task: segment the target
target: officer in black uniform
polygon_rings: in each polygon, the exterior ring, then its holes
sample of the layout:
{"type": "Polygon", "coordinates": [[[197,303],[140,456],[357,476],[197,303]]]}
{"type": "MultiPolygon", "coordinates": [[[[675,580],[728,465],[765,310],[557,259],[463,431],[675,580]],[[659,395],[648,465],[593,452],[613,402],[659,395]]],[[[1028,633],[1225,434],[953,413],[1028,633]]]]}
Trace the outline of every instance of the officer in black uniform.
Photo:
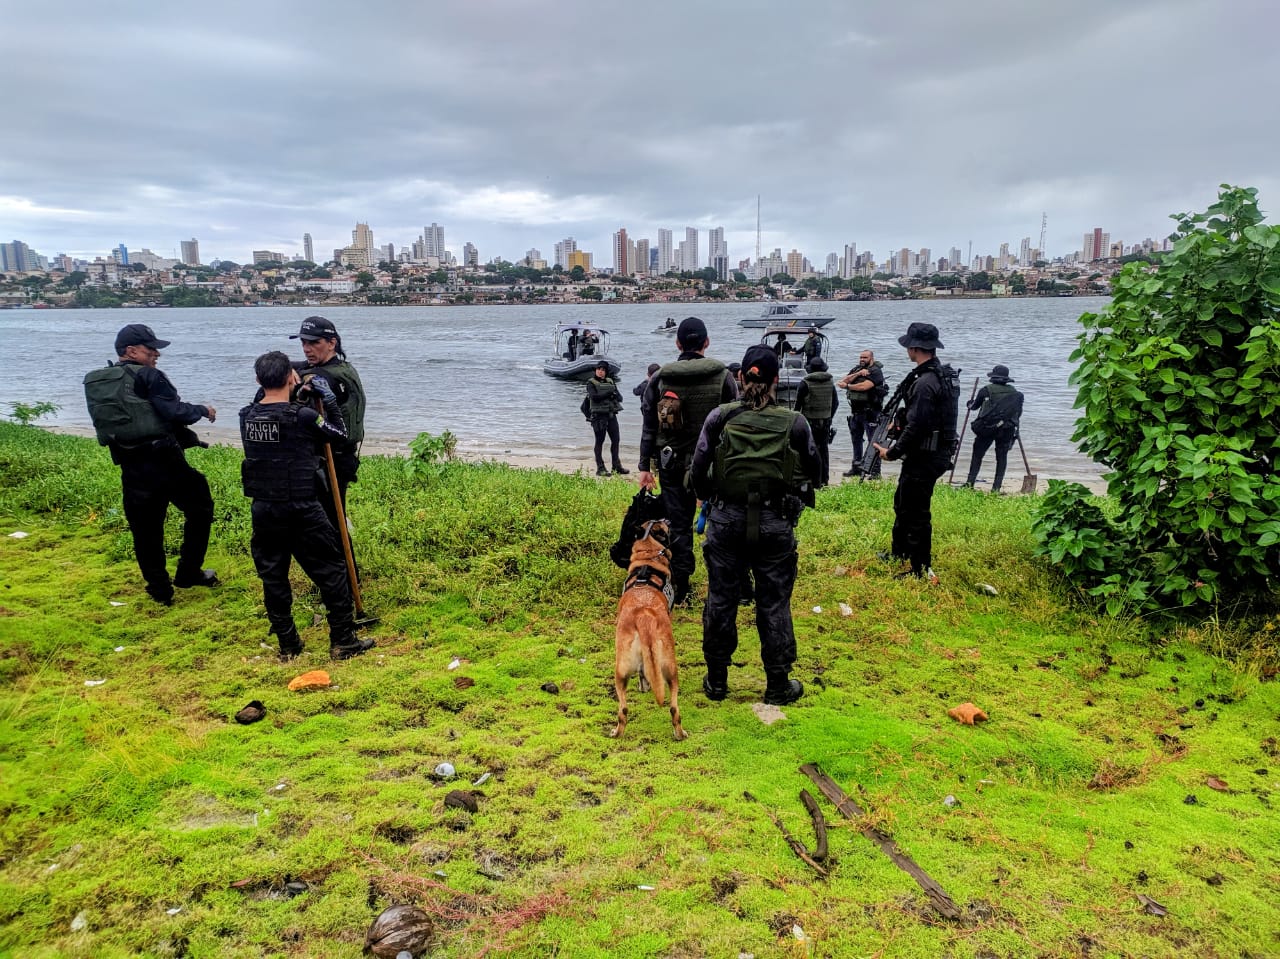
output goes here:
{"type": "MultiPolygon", "coordinates": [[[[847,419],[853,446],[853,464],[842,476],[852,477],[861,475],[864,456],[864,443],[870,440],[878,425],[884,398],[888,393],[882,366],[871,349],[863,349],[860,353],[856,366],[837,383],[837,388],[846,390],[850,411],[847,419]]],[[[877,457],[868,476],[877,479],[881,476],[880,462],[877,457]]]]}
{"type": "Polygon", "coordinates": [[[704,553],[710,586],[703,614],[703,651],[708,670],[702,687],[709,700],[722,700],[728,695],[728,667],[738,644],[737,617],[743,573],[749,567],[755,578],[756,622],[766,680],[764,703],[779,705],[793,703],[803,695],[803,686],[789,675],[797,655],[790,604],[797,571],[797,544],[794,531],[804,504],[812,505],[813,487],[821,465],[809,423],[800,414],[775,403],[779,367],[776,353],[765,345],[749,347],[742,361],[743,394],[741,401],[721,405],[707,416],[693,456],[692,474],[697,493],[709,502],[704,553]]]}
{"type": "Polygon", "coordinates": [[[986,452],[994,443],[996,467],[991,489],[994,494],[1000,492],[1007,465],[1008,454],[1017,438],[1024,400],[1023,394],[1011,385],[1008,366],[996,365],[989,375],[989,385],[982,387],[967,405],[968,410],[978,410],[971,427],[975,436],[967,480],[964,485],[968,487],[974,486],[986,452]]]}
{"type": "Polygon", "coordinates": [[[119,366],[129,381],[129,441],[114,441],[98,433],[121,471],[124,513],[129,523],[136,558],[150,597],[164,605],[171,605],[175,588],[211,587],[219,583],[215,572],[202,568],[209,541],[214,509],[207,479],[186,462],[184,449],[203,444],[188,427],[203,418],[213,423],[217,414],[214,406],[183,403],[168,377],[156,368],[161,351],[171,343],[157,338],[149,326],[131,323],[120,330],[114,343],[119,366]],[[178,565],[171,583],[164,550],[164,521],[170,503],[184,514],[183,538],[178,565]]]}
{"type": "Polygon", "coordinates": [[[690,579],[695,568],[693,548],[693,526],[696,510],[696,496],[688,481],[689,465],[705,418],[718,404],[737,398],[736,381],[721,362],[704,356],[709,343],[706,325],[697,317],[686,317],[677,328],[676,341],[680,354],[677,361],[667,364],[651,377],[642,400],[642,428],[638,479],[643,489],[660,488],[661,502],[670,525],[671,570],[675,604],[683,604],[688,599],[690,579]]]}
{"type": "MultiPolygon", "coordinates": [[[[323,376],[336,396],[346,425],[347,438],[330,444],[343,508],[345,515],[348,485],[357,480],[360,447],[365,434],[364,420],[366,401],[364,389],[357,371],[347,360],[340,336],[331,321],[321,316],[311,316],[302,321],[300,333],[289,338],[301,339],[306,361],[297,368],[303,380],[313,375],[323,376]]],[[[325,509],[335,527],[338,520],[331,496],[324,501],[325,509]]]]}
{"type": "Polygon", "coordinates": [[[624,467],[619,456],[620,435],[617,414],[622,408],[622,398],[614,380],[608,376],[608,361],[601,360],[597,365],[592,379],[587,382],[587,394],[579,408],[592,427],[594,435],[594,451],[598,476],[607,476],[611,473],[604,465],[603,446],[606,435],[610,441],[613,473],[619,475],[629,474],[630,470],[624,467]]]}
{"type": "Polygon", "coordinates": [[[892,534],[891,554],[905,565],[898,575],[931,576],[931,500],[937,479],[949,468],[956,437],[956,403],[943,380],[942,368],[936,354],[943,347],[936,326],[915,321],[898,340],[915,366],[899,388],[905,390],[905,403],[900,415],[900,428],[888,447],[876,443],[875,447],[882,460],[903,460],[894,499],[895,519],[892,534]]]}
{"type": "Polygon", "coordinates": [[[829,485],[829,444],[833,435],[832,426],[835,411],[838,407],[838,396],[827,362],[820,356],[815,356],[810,362],[810,369],[797,389],[795,409],[808,420],[819,454],[821,464],[818,488],[829,485]]]}
{"type": "Polygon", "coordinates": [[[263,392],[261,399],[241,409],[239,416],[245,457],[242,467],[243,492],[253,500],[251,554],[263,584],[265,609],[272,629],[279,641],[281,657],[287,660],[302,653],[302,643],[291,614],[292,593],[288,577],[292,556],[319,589],[328,614],[331,658],[338,660],[361,654],[375,645],[372,640],[360,640],[355,634],[353,601],[339,535],[322,507],[322,499],[330,497],[320,458],[321,443],[348,439],[336,395],[325,378],[317,377],[299,391],[300,377],[285,353],[273,350],[255,361],[254,372],[263,392]],[[311,390],[323,400],[323,416],[307,402],[311,390]]]}
{"type": "Polygon", "coordinates": [[[813,361],[821,356],[821,341],[816,327],[810,327],[801,348],[801,352],[804,358],[804,368],[808,373],[813,367],[813,361]]]}

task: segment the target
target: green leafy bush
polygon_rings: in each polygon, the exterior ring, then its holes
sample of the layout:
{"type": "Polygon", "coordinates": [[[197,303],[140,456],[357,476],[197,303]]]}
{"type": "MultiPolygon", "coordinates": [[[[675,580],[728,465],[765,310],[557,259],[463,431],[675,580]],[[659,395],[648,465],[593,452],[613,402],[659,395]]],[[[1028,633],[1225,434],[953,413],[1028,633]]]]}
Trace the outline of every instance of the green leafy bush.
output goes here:
{"type": "Polygon", "coordinates": [[[1084,452],[1111,469],[1105,477],[1117,507],[1115,519],[1102,525],[1077,491],[1059,489],[1046,497],[1035,522],[1040,554],[1062,563],[1067,578],[1115,612],[1125,606],[1146,613],[1263,599],[1272,602],[1280,565],[1280,414],[1280,226],[1263,226],[1254,190],[1223,186],[1217,202],[1206,213],[1177,215],[1174,250],[1157,265],[1130,262],[1113,280],[1114,300],[1103,312],[1080,317],[1085,330],[1071,359],[1080,363],[1071,377],[1083,412],[1073,438],[1084,452]]]}

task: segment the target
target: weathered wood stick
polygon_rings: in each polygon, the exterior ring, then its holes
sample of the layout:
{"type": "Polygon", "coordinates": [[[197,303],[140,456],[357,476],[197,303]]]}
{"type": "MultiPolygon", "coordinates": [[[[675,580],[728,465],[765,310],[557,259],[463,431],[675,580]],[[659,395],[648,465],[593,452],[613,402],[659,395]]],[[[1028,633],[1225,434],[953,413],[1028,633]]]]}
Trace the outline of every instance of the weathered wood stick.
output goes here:
{"type": "MultiPolygon", "coordinates": [[[[954,920],[962,918],[962,911],[934,879],[927,874],[910,856],[901,851],[894,840],[874,827],[859,825],[859,830],[872,841],[900,868],[911,876],[925,893],[934,909],[945,918],[954,920]]],[[[856,823],[865,817],[865,812],[829,777],[814,764],[808,763],[799,767],[801,772],[810,778],[824,795],[835,804],[839,812],[846,818],[856,823]]]]}
{"type": "Polygon", "coordinates": [[[814,861],[825,862],[828,856],[828,842],[825,818],[815,798],[803,788],[800,792],[800,799],[810,814],[814,828],[816,840],[816,846],[812,854],[814,861]]]}
{"type": "Polygon", "coordinates": [[[763,806],[773,822],[781,832],[786,842],[798,857],[813,868],[822,878],[828,878],[829,874],[827,870],[812,858],[804,844],[793,836],[775,813],[748,791],[744,791],[743,796],[747,799],[763,806]]]}

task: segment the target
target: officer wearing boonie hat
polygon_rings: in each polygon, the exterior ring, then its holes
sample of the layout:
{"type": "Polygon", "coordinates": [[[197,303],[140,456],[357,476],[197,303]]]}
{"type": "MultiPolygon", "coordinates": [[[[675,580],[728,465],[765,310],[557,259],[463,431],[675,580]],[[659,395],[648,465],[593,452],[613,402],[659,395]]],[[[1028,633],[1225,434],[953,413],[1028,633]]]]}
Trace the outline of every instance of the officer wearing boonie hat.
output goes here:
{"type": "Polygon", "coordinates": [[[687,480],[694,448],[707,415],[720,404],[737,398],[737,381],[721,362],[704,356],[709,343],[707,327],[700,318],[690,316],[680,322],[675,338],[680,354],[676,361],[665,365],[649,379],[642,400],[642,426],[638,480],[644,489],[659,487],[662,505],[670,522],[670,542],[672,582],[677,605],[685,602],[689,592],[689,580],[695,568],[693,545],[693,525],[697,504],[695,495],[687,480]]]}
{"type": "Polygon", "coordinates": [[[996,469],[991,489],[994,494],[1000,491],[1007,464],[1008,454],[1017,438],[1024,399],[1023,394],[1011,385],[1012,381],[1007,365],[995,365],[988,376],[989,384],[982,387],[967,405],[968,409],[978,411],[971,425],[974,437],[970,466],[965,486],[974,487],[986,452],[994,443],[995,449],[996,469]]]}
{"type": "Polygon", "coordinates": [[[914,321],[898,340],[915,366],[901,385],[906,397],[900,430],[888,447],[876,444],[881,459],[904,461],[894,497],[895,520],[893,528],[891,554],[904,564],[897,574],[922,577],[931,570],[931,499],[936,481],[950,466],[956,431],[955,401],[948,391],[936,353],[943,347],[936,326],[914,321]]]}
{"type": "MultiPolygon", "coordinates": [[[[341,338],[331,320],[316,314],[304,319],[297,334],[289,339],[301,339],[306,362],[298,368],[299,375],[305,379],[311,375],[324,376],[336,397],[347,428],[347,439],[331,444],[341,500],[345,511],[348,485],[357,480],[360,447],[365,434],[364,418],[366,402],[365,393],[358,372],[347,360],[341,338]]],[[[336,527],[338,520],[332,500],[324,499],[326,513],[336,527]]]]}
{"type": "Polygon", "coordinates": [[[85,376],[86,398],[100,443],[109,447],[113,462],[120,467],[124,511],[132,536],[135,555],[149,595],[163,605],[171,604],[175,588],[217,585],[216,573],[202,568],[208,545],[214,509],[207,479],[186,462],[184,448],[203,444],[188,427],[203,418],[213,423],[217,414],[214,406],[184,403],[165,373],[156,368],[161,350],[171,345],[145,324],[129,324],[120,329],[113,344],[119,361],[85,376]],[[183,538],[177,570],[170,580],[164,545],[164,522],[170,503],[184,514],[183,538]]]}
{"type": "Polygon", "coordinates": [[[741,401],[722,404],[707,416],[694,453],[691,473],[696,492],[708,502],[704,556],[710,585],[703,613],[703,651],[708,671],[703,682],[704,693],[715,702],[728,696],[728,666],[738,645],[737,612],[747,571],[754,575],[757,629],[766,679],[764,702],[775,705],[791,704],[803,695],[803,686],[789,676],[797,655],[790,605],[797,569],[797,546],[794,529],[806,500],[810,506],[821,463],[808,422],[799,414],[776,403],[779,364],[776,352],[764,345],[754,345],[745,352],[740,370],[744,386],[741,401]]]}

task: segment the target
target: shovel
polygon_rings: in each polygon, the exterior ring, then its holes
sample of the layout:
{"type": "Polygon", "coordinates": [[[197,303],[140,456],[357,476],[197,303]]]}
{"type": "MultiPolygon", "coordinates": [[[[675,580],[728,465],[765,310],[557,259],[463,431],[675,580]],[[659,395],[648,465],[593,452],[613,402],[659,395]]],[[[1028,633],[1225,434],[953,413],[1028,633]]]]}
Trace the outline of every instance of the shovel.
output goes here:
{"type": "Polygon", "coordinates": [[[356,614],[354,624],[357,629],[369,627],[379,622],[379,617],[367,615],[364,609],[359,585],[345,512],[337,479],[333,453],[327,442],[324,447],[327,473],[333,498],[339,536],[342,544],[349,582],[354,602],[356,614]]]}
{"type": "Polygon", "coordinates": [[[1025,450],[1019,433],[1017,440],[1024,463],[1025,473],[1020,492],[1023,494],[1033,494],[1036,492],[1038,479],[1037,475],[1031,473],[1025,450]]]}

